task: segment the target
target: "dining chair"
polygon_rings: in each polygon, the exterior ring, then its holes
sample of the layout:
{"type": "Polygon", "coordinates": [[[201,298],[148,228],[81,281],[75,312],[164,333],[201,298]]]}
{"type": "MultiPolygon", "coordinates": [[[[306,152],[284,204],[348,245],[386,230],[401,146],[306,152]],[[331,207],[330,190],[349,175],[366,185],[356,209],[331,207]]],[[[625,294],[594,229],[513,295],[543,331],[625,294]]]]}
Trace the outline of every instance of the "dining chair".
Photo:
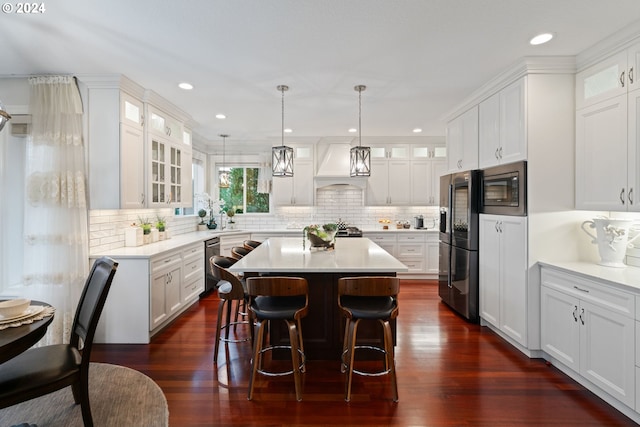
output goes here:
{"type": "Polygon", "coordinates": [[[106,300],[118,263],[106,256],[96,260],[91,269],[79,300],[72,326],[69,344],[49,345],[28,350],[0,365],[0,409],[42,396],[71,385],[75,403],[80,405],[84,425],[88,427],[93,426],[89,397],[88,381],[89,377],[90,358],[95,330],[106,300]]]}

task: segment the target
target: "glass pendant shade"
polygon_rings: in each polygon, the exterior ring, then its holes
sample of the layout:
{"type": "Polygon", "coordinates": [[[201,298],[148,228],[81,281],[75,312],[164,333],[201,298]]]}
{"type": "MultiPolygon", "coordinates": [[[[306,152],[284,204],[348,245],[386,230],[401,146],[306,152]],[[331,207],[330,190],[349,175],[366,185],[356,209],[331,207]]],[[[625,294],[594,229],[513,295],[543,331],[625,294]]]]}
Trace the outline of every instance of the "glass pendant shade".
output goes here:
{"type": "Polygon", "coordinates": [[[370,176],[370,147],[361,146],[351,147],[350,154],[350,177],[366,177],[370,176]]]}
{"type": "Polygon", "coordinates": [[[293,176],[293,148],[283,145],[281,146],[272,147],[272,175],[280,177],[289,177],[293,176]]]}
{"type": "Polygon", "coordinates": [[[225,167],[226,153],[225,154],[226,142],[226,138],[230,135],[223,134],[218,135],[223,138],[223,158],[222,165],[219,169],[218,176],[218,184],[219,188],[229,188],[230,184],[230,170],[225,167]]]}
{"type": "Polygon", "coordinates": [[[4,128],[5,124],[11,119],[11,117],[7,112],[4,106],[1,101],[0,104],[0,131],[4,128]]]}

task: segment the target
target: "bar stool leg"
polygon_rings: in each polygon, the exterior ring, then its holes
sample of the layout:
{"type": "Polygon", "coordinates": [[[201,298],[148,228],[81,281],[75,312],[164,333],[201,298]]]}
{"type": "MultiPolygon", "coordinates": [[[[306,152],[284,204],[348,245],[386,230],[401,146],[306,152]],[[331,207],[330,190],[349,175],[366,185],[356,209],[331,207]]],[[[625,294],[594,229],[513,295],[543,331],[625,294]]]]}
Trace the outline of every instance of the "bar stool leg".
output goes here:
{"type": "MultiPolygon", "coordinates": [[[[302,328],[301,319],[297,319],[297,334],[299,346],[299,349],[302,355],[304,355],[304,343],[302,337],[302,328]]],[[[303,373],[306,371],[306,364],[302,364],[302,367],[300,371],[303,373]]]]}
{"type": "Polygon", "coordinates": [[[301,361],[301,357],[299,353],[300,346],[299,333],[297,329],[296,322],[287,320],[286,322],[288,327],[291,347],[291,356],[292,360],[294,381],[295,385],[296,397],[297,401],[302,401],[302,391],[300,367],[301,361]]]}
{"type": "Polygon", "coordinates": [[[222,299],[219,304],[217,316],[216,334],[215,339],[214,356],[213,361],[217,362],[219,347],[221,331],[221,327],[222,317],[225,306],[227,300],[222,299]]]}
{"type": "Polygon", "coordinates": [[[258,370],[258,366],[261,365],[261,356],[262,344],[263,340],[264,328],[266,321],[256,321],[256,331],[255,335],[254,344],[253,357],[251,362],[252,370],[249,382],[248,396],[248,400],[252,400],[253,395],[255,378],[258,370]]]}
{"type": "Polygon", "coordinates": [[[347,355],[348,345],[350,341],[349,337],[350,325],[350,319],[346,318],[344,335],[342,352],[341,355],[341,373],[345,373],[346,371],[346,365],[344,361],[344,359],[347,355]]]}
{"type": "Polygon", "coordinates": [[[345,392],[345,401],[350,402],[352,381],[356,339],[357,327],[359,322],[359,318],[358,320],[353,320],[349,322],[349,330],[348,334],[349,340],[347,358],[348,356],[347,375],[346,385],[345,392]]]}
{"type": "Polygon", "coordinates": [[[391,376],[391,384],[393,396],[393,401],[398,403],[398,393],[396,376],[395,363],[394,351],[393,344],[392,333],[389,321],[382,321],[384,333],[384,343],[386,355],[386,369],[388,369],[391,376]]]}

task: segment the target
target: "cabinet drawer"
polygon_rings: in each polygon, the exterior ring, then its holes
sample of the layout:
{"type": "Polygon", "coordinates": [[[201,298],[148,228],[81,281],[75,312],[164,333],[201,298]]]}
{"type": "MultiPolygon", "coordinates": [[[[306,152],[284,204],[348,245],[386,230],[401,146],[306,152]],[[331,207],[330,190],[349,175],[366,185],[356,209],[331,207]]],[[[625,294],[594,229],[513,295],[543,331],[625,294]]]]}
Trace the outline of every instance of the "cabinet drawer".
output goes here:
{"type": "Polygon", "coordinates": [[[182,255],[185,259],[186,260],[193,257],[203,257],[204,255],[204,245],[201,243],[197,243],[199,244],[195,244],[188,247],[182,251],[182,255]]]}
{"type": "Polygon", "coordinates": [[[631,294],[585,278],[580,277],[567,273],[546,268],[542,268],[541,281],[544,285],[600,306],[619,313],[627,317],[635,318],[636,311],[635,306],[635,296],[631,294]]]}
{"type": "Polygon", "coordinates": [[[426,260],[419,258],[399,257],[398,260],[408,267],[408,273],[421,273],[425,272],[426,264],[426,260]]]}
{"type": "Polygon", "coordinates": [[[183,285],[181,294],[182,296],[182,302],[186,302],[192,299],[200,294],[204,289],[204,283],[203,279],[198,279],[187,282],[183,285]]]}
{"type": "Polygon", "coordinates": [[[416,256],[423,257],[425,254],[425,243],[398,243],[397,248],[397,253],[398,257],[407,256],[416,256]]]}
{"type": "Polygon", "coordinates": [[[424,242],[426,241],[426,237],[425,233],[399,233],[397,237],[397,240],[399,243],[404,242],[424,242]]]}
{"type": "Polygon", "coordinates": [[[156,260],[152,260],[151,266],[152,274],[162,269],[171,267],[182,262],[182,258],[180,253],[175,253],[156,260]]]}
{"type": "Polygon", "coordinates": [[[365,233],[364,236],[376,243],[381,242],[396,242],[396,235],[391,233],[381,233],[375,234],[369,233],[365,233]]]}
{"type": "Polygon", "coordinates": [[[203,259],[199,258],[185,263],[183,271],[184,277],[184,281],[187,282],[192,280],[203,275],[204,271],[204,263],[203,259]]]}

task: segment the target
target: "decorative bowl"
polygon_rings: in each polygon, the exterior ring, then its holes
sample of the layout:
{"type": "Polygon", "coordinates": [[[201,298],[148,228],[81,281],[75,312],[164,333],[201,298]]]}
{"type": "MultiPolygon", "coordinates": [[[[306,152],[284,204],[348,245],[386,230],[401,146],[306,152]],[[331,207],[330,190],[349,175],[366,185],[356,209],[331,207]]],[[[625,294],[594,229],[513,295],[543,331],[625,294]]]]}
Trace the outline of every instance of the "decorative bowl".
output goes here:
{"type": "Polygon", "coordinates": [[[0,302],[0,317],[4,318],[8,318],[20,315],[26,311],[29,307],[31,302],[29,299],[19,298],[17,299],[13,299],[0,302]]]}
{"type": "Polygon", "coordinates": [[[310,241],[310,249],[320,249],[327,250],[334,249],[335,245],[335,238],[337,231],[337,224],[325,224],[321,226],[315,225],[304,227],[304,236],[310,241]]]}

